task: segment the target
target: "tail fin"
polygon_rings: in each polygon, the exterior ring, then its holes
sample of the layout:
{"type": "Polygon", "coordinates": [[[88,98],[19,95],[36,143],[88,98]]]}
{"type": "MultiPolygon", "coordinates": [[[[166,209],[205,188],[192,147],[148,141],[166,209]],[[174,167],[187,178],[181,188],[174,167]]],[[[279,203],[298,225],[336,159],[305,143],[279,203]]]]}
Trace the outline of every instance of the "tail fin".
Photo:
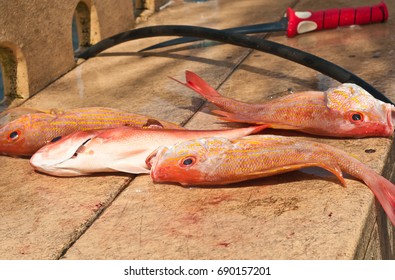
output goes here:
{"type": "Polygon", "coordinates": [[[376,172],[371,168],[345,152],[334,147],[327,145],[315,143],[314,145],[320,145],[324,149],[326,149],[329,154],[336,159],[341,169],[354,177],[359,179],[363,181],[370,189],[378,200],[382,206],[388,217],[393,225],[395,226],[395,185],[391,182],[376,172]]]}
{"type": "Polygon", "coordinates": [[[381,176],[375,173],[364,174],[363,180],[369,187],[382,206],[388,217],[395,227],[395,185],[388,180],[381,176]]]}
{"type": "Polygon", "coordinates": [[[172,79],[188,87],[215,104],[215,102],[216,98],[221,97],[222,97],[219,93],[206,82],[196,74],[190,71],[186,71],[186,83],[181,82],[174,78],[170,77],[172,79]]]}
{"type": "MultiPolygon", "coordinates": [[[[236,117],[234,121],[238,121],[236,116],[239,114],[243,115],[244,114],[248,114],[255,105],[242,102],[225,97],[221,95],[213,88],[197,75],[190,71],[186,71],[186,83],[182,82],[170,77],[172,79],[186,86],[202,96],[226,112],[234,113],[236,117]]],[[[244,122],[243,120],[239,122],[244,122]]]]}

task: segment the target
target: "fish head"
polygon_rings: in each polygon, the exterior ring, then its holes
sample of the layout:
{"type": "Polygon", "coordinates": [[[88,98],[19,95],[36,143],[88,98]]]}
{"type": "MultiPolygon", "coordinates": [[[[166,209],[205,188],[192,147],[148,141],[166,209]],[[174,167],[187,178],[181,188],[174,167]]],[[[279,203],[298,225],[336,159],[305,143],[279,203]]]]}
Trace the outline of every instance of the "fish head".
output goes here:
{"type": "Polygon", "coordinates": [[[91,131],[78,131],[63,137],[59,136],[55,138],[49,143],[37,151],[30,159],[30,163],[35,170],[45,173],[57,176],[77,176],[87,174],[83,171],[91,167],[92,162],[87,162],[87,155],[94,153],[89,147],[90,142],[96,137],[101,130],[93,130],[91,131]]]}
{"type": "Polygon", "coordinates": [[[201,138],[183,142],[181,142],[171,146],[163,146],[158,148],[149,155],[146,160],[146,164],[151,170],[150,174],[154,182],[177,182],[183,185],[200,185],[208,180],[215,173],[216,165],[220,164],[222,155],[221,151],[225,150],[227,145],[231,145],[231,141],[226,138],[221,138],[214,137],[210,138],[201,138]]]}
{"type": "Polygon", "coordinates": [[[46,114],[26,114],[6,123],[3,123],[0,129],[0,154],[15,156],[30,156],[42,146],[46,143],[45,135],[47,134],[46,128],[48,123],[53,119],[53,116],[46,114]]]}
{"type": "Polygon", "coordinates": [[[334,136],[355,137],[378,136],[388,137],[392,135],[394,130],[395,114],[395,108],[392,104],[385,103],[375,98],[362,88],[354,84],[346,83],[325,92],[326,96],[327,106],[330,110],[330,115],[332,127],[329,128],[334,136]]]}

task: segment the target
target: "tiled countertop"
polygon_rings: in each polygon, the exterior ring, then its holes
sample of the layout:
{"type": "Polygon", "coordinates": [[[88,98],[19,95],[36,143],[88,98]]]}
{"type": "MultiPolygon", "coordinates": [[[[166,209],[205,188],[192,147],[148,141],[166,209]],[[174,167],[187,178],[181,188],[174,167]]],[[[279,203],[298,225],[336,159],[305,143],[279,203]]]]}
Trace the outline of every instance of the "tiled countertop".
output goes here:
{"type": "MultiPolygon", "coordinates": [[[[34,172],[27,159],[0,157],[0,203],[2,210],[0,216],[0,259],[293,259],[360,259],[395,258],[393,228],[367,186],[351,177],[346,178],[347,188],[343,188],[333,175],[316,168],[307,169],[218,188],[184,188],[176,184],[153,184],[149,176],[136,176],[121,174],[72,178],[57,178],[34,172]]],[[[274,56],[233,46],[207,42],[169,48],[142,54],[137,50],[167,39],[162,37],[128,42],[110,49],[97,57],[87,60],[29,100],[25,106],[43,108],[69,108],[93,106],[109,106],[165,119],[196,129],[226,128],[232,126],[219,120],[208,111],[213,107],[192,91],[172,81],[168,76],[183,80],[185,70],[190,70],[198,74],[225,96],[248,102],[261,102],[290,90],[322,90],[339,83],[317,72],[274,56]]],[[[390,17],[385,24],[350,27],[307,34],[290,39],[280,32],[269,35],[271,40],[310,52],[342,66],[369,82],[391,99],[395,101],[395,21],[392,16],[395,12],[395,3],[387,1],[390,17]]],[[[246,0],[240,1],[222,0],[193,3],[177,0],[141,25],[185,24],[223,28],[278,20],[289,5],[296,10],[319,10],[341,5],[346,6],[373,5],[377,1],[290,1],[246,0]]],[[[298,133],[269,130],[263,133],[274,133],[315,140],[330,144],[346,151],[388,178],[393,179],[393,138],[341,139],[318,138],[298,133]],[[366,149],[374,149],[375,153],[365,153],[366,149]]]]}

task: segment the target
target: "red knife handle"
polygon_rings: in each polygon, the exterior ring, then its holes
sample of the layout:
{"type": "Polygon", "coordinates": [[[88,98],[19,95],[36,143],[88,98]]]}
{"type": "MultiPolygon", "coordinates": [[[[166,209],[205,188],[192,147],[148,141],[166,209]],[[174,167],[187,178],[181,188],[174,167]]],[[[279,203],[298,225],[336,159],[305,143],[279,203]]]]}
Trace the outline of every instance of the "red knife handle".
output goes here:
{"type": "Polygon", "coordinates": [[[380,2],[382,3],[372,6],[366,6],[354,8],[328,9],[314,12],[310,11],[296,12],[290,8],[287,9],[288,26],[287,33],[287,37],[293,37],[299,34],[322,29],[332,29],[340,26],[359,25],[372,23],[385,22],[388,18],[388,10],[385,2],[380,2]]]}

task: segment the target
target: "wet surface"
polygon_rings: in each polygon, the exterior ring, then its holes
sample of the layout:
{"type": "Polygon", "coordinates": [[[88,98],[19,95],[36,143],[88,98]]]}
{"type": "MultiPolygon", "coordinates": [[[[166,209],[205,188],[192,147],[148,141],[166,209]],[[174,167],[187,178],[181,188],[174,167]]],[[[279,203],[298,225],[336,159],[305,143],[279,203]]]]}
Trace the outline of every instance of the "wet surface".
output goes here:
{"type": "MultiPolygon", "coordinates": [[[[346,176],[347,188],[342,187],[334,177],[320,169],[307,169],[223,187],[205,188],[184,188],[175,184],[153,184],[149,176],[131,176],[123,174],[70,178],[57,178],[34,172],[26,159],[0,157],[0,203],[3,207],[0,229],[0,257],[7,259],[295,259],[321,259],[386,258],[393,257],[394,237],[392,229],[367,186],[346,176]],[[386,250],[382,249],[380,244],[386,244],[386,250]]],[[[105,106],[153,116],[196,129],[209,129],[239,126],[224,123],[208,111],[216,106],[204,102],[198,95],[168,78],[170,76],[183,81],[185,69],[198,74],[223,95],[248,102],[262,102],[286,94],[290,91],[311,90],[324,90],[339,83],[328,77],[299,65],[264,53],[231,46],[207,42],[172,47],[142,54],[138,50],[167,39],[163,37],[129,42],[112,48],[97,57],[87,60],[29,100],[25,105],[42,109],[105,106]]],[[[361,27],[353,27],[313,33],[289,39],[282,33],[271,34],[270,39],[313,53],[342,66],[367,80],[395,101],[395,72],[392,59],[395,46],[394,23],[391,19],[388,23],[361,27]]],[[[228,1],[224,0],[189,3],[179,0],[170,5],[141,25],[174,24],[189,24],[221,28],[275,21],[281,17],[287,6],[295,5],[295,1],[282,1],[281,5],[272,1],[228,1]]],[[[342,149],[391,179],[393,163],[392,139],[377,138],[365,139],[338,139],[318,138],[292,132],[270,130],[267,132],[319,141],[342,149]]],[[[340,5],[349,6],[377,4],[373,1],[320,1],[297,1],[296,10],[310,9],[317,10],[340,5]]],[[[391,14],[395,13],[394,3],[387,3],[391,14]]]]}

